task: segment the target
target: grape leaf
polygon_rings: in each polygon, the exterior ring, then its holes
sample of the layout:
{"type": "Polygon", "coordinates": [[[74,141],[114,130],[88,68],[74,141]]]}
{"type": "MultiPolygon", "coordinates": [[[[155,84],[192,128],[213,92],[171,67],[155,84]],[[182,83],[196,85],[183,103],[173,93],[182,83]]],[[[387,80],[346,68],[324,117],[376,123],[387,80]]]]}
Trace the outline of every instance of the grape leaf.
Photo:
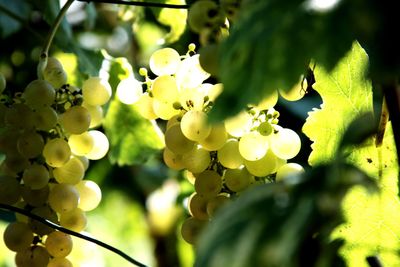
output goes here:
{"type": "MultiPolygon", "coordinates": [[[[400,217],[400,203],[397,196],[397,180],[398,168],[394,142],[390,122],[387,127],[382,147],[377,148],[372,137],[368,139],[359,146],[354,146],[347,150],[345,156],[346,161],[355,165],[377,181],[381,190],[379,194],[370,195],[361,187],[354,188],[347,195],[342,206],[346,222],[336,229],[332,237],[345,239],[346,242],[341,251],[349,266],[368,266],[365,257],[378,254],[382,261],[384,266],[399,266],[400,260],[396,251],[400,244],[400,228],[398,224],[400,217]]],[[[345,56],[331,72],[327,72],[323,67],[317,66],[315,73],[316,83],[313,88],[322,96],[323,102],[320,108],[310,112],[303,129],[304,133],[314,142],[312,146],[313,150],[309,158],[309,163],[314,166],[330,161],[335,157],[336,151],[347,128],[353,119],[364,113],[373,111],[372,102],[372,88],[370,83],[365,77],[365,71],[368,64],[368,56],[358,43],[355,43],[348,55],[345,56]]]]}
{"type": "MultiPolygon", "coordinates": [[[[29,16],[29,12],[31,12],[31,7],[26,1],[20,0],[9,1],[5,0],[0,0],[0,8],[11,12],[21,18],[25,18],[29,16]]],[[[16,32],[21,29],[22,25],[20,21],[18,21],[11,17],[3,11],[0,11],[2,13],[0,17],[0,36],[4,39],[10,35],[16,32]]]]}

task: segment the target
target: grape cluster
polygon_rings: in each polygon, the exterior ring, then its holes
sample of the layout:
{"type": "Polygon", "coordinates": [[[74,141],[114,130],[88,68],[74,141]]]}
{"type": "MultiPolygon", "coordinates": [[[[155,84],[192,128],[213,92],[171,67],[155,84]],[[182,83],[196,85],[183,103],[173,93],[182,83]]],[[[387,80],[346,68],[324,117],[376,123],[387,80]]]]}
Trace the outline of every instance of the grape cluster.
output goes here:
{"type": "MultiPolygon", "coordinates": [[[[67,76],[60,62],[55,58],[50,57],[43,72],[43,78],[32,81],[21,91],[6,88],[4,76],[0,75],[0,91],[1,95],[0,112],[0,152],[6,156],[0,165],[0,203],[16,206],[79,233],[85,229],[87,222],[85,213],[95,208],[101,200],[101,190],[94,181],[84,180],[85,172],[89,165],[89,160],[96,160],[105,156],[109,147],[108,139],[101,131],[94,129],[102,123],[102,106],[111,98],[111,88],[109,84],[98,77],[91,77],[84,81],[81,88],[67,84],[67,76]]],[[[73,266],[66,257],[72,251],[72,240],[70,235],[57,231],[33,219],[17,214],[17,220],[8,225],[3,236],[5,245],[12,251],[16,252],[15,261],[17,266],[73,266]]]]}
{"type": "Polygon", "coordinates": [[[156,78],[150,79],[145,69],[139,71],[145,78],[146,92],[141,95],[135,104],[139,107],[139,112],[147,119],[161,119],[166,121],[165,132],[165,148],[163,152],[163,160],[168,167],[175,170],[184,170],[194,186],[195,191],[188,200],[188,209],[191,216],[183,223],[181,231],[184,239],[189,243],[194,244],[198,233],[210,218],[211,219],[219,207],[252,185],[279,180],[288,175],[303,172],[302,166],[296,163],[286,163],[300,152],[301,143],[299,136],[292,130],[278,125],[279,112],[273,108],[277,101],[277,95],[265,99],[254,105],[249,105],[248,109],[222,122],[211,124],[208,119],[208,113],[212,108],[216,99],[223,89],[222,84],[211,84],[206,81],[211,76],[200,67],[199,55],[194,52],[195,46],[191,44],[186,55],[180,56],[178,52],[171,48],[163,48],[156,51],[151,56],[149,65],[151,72],[155,74],[156,78]]]}

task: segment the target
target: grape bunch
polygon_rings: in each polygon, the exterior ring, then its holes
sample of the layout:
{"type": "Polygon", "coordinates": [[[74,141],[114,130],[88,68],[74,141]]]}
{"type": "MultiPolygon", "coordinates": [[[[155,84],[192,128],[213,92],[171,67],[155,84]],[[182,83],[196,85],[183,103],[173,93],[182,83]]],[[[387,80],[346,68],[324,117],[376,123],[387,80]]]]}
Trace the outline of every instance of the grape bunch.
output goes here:
{"type": "MultiPolygon", "coordinates": [[[[76,232],[84,231],[87,223],[86,212],[96,208],[101,199],[101,190],[94,181],[84,180],[85,172],[89,165],[89,160],[96,160],[105,156],[109,147],[108,139],[101,131],[94,129],[102,123],[102,105],[106,104],[111,96],[111,87],[107,82],[97,77],[91,77],[84,81],[81,88],[67,84],[67,76],[61,64],[56,58],[50,57],[43,72],[43,78],[32,81],[21,91],[6,88],[4,76],[0,75],[0,91],[1,95],[0,110],[0,151],[5,157],[0,166],[0,203],[18,207],[76,232]]],[[[70,235],[55,230],[37,221],[16,213],[16,221],[9,224],[3,235],[5,245],[12,251],[16,252],[15,261],[17,266],[72,266],[71,262],[66,258],[72,249],[72,240],[70,235]]]]}
{"type": "MultiPolygon", "coordinates": [[[[277,101],[278,94],[266,98],[256,104],[249,105],[248,109],[222,122],[212,124],[207,117],[223,87],[220,83],[214,84],[208,83],[210,75],[201,68],[198,54],[195,53],[195,46],[191,44],[186,55],[180,56],[178,52],[171,48],[163,48],[156,51],[151,55],[149,65],[151,72],[156,75],[155,79],[150,79],[146,69],[140,69],[139,73],[144,76],[146,91],[134,102],[142,116],[150,120],[158,119],[166,121],[164,137],[165,141],[165,148],[163,152],[163,160],[169,168],[180,171],[185,171],[189,180],[194,186],[195,192],[188,198],[188,210],[191,216],[183,223],[181,231],[183,237],[188,243],[195,244],[198,233],[203,227],[214,215],[221,205],[231,200],[252,185],[280,180],[289,175],[301,173],[303,169],[300,164],[286,162],[296,156],[300,150],[301,144],[299,136],[292,130],[278,125],[279,112],[273,108],[277,101]]],[[[142,84],[136,80],[137,87],[142,84]]]]}

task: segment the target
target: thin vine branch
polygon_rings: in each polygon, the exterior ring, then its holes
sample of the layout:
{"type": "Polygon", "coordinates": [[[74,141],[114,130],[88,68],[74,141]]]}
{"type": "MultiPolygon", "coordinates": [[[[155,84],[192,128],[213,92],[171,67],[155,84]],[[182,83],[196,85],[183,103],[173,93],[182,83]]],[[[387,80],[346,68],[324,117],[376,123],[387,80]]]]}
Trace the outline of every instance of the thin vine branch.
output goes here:
{"type": "Polygon", "coordinates": [[[112,0],[78,0],[78,1],[90,3],[90,2],[97,3],[120,4],[123,5],[142,6],[145,7],[155,7],[164,8],[183,9],[187,9],[191,6],[187,5],[169,4],[165,3],[147,2],[132,1],[112,0]]]}
{"type": "Polygon", "coordinates": [[[9,205],[0,203],[0,209],[11,211],[21,214],[38,221],[54,229],[64,233],[72,235],[96,244],[100,246],[117,254],[122,257],[129,262],[137,266],[142,267],[147,267],[146,265],[132,258],[128,255],[120,250],[108,244],[96,239],[87,236],[65,228],[57,224],[43,218],[26,210],[22,209],[9,205]]]}

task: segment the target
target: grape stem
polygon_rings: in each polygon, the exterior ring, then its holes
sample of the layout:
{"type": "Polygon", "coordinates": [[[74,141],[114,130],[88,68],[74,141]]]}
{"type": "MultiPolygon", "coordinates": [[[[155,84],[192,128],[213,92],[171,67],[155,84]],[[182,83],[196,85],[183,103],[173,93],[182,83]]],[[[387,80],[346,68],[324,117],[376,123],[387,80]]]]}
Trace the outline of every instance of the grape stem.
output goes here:
{"type": "Polygon", "coordinates": [[[78,0],[78,1],[90,3],[90,2],[97,3],[120,4],[123,5],[142,6],[145,7],[155,7],[164,8],[183,9],[188,9],[190,5],[188,5],[168,4],[164,3],[146,2],[132,1],[110,0],[78,0]]]}
{"type": "Polygon", "coordinates": [[[146,265],[132,258],[120,250],[108,244],[96,239],[87,236],[71,230],[65,228],[57,224],[43,218],[26,210],[22,209],[9,205],[0,203],[0,209],[11,211],[21,214],[38,221],[54,229],[74,236],[88,241],[96,244],[117,254],[136,266],[143,267],[147,267],[146,265]]]}

